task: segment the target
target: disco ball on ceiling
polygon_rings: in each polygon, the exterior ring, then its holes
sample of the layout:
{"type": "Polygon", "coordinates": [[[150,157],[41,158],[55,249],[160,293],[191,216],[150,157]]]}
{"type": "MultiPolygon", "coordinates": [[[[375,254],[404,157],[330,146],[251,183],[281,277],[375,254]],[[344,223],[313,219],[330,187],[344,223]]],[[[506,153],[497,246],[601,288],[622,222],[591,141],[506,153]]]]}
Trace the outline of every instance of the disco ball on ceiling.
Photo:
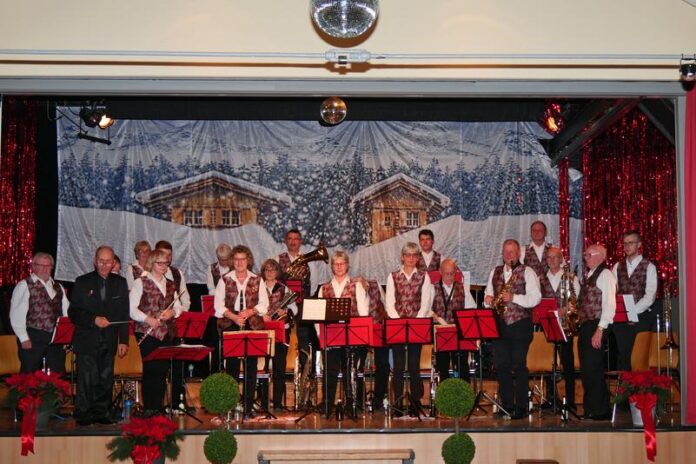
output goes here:
{"type": "Polygon", "coordinates": [[[347,106],[345,102],[338,97],[330,97],[323,101],[320,107],[320,118],[326,123],[332,125],[338,124],[344,120],[347,114],[347,106]]]}
{"type": "Polygon", "coordinates": [[[374,24],[378,15],[378,0],[310,0],[310,14],[315,25],[322,31],[333,38],[348,39],[359,37],[370,29],[374,24]]]}

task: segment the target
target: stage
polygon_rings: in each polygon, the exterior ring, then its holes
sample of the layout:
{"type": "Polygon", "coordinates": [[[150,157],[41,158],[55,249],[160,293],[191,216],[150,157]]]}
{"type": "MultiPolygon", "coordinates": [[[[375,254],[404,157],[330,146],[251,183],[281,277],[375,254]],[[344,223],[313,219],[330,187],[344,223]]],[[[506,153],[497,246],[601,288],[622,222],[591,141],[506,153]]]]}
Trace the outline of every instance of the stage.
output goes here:
{"type": "MultiPolygon", "coordinates": [[[[563,463],[646,463],[643,429],[633,428],[628,411],[619,411],[615,423],[604,421],[571,420],[565,424],[546,410],[521,420],[494,419],[491,415],[472,416],[470,421],[460,420],[460,429],[471,435],[477,447],[475,463],[515,463],[517,459],[551,459],[563,463]]],[[[371,415],[362,413],[355,421],[349,418],[340,421],[323,419],[317,414],[310,414],[298,424],[293,420],[300,415],[295,412],[278,413],[278,419],[266,420],[258,418],[240,423],[232,421],[232,429],[237,437],[239,448],[235,463],[256,463],[258,450],[336,449],[413,449],[416,463],[441,463],[440,445],[454,430],[453,420],[443,418],[424,418],[421,422],[414,418],[386,419],[380,411],[371,415]]],[[[48,431],[38,433],[35,444],[36,456],[20,457],[20,423],[15,422],[11,411],[3,408],[0,412],[0,463],[106,463],[106,443],[119,432],[119,426],[94,425],[85,427],[77,427],[72,418],[51,420],[48,431]]],[[[696,454],[696,427],[685,427],[680,424],[678,414],[664,415],[657,428],[657,463],[688,463],[696,454]]],[[[216,428],[210,416],[197,409],[195,413],[203,422],[199,424],[192,419],[175,415],[186,435],[178,462],[185,463],[206,462],[203,453],[203,442],[208,432],[216,428]]]]}

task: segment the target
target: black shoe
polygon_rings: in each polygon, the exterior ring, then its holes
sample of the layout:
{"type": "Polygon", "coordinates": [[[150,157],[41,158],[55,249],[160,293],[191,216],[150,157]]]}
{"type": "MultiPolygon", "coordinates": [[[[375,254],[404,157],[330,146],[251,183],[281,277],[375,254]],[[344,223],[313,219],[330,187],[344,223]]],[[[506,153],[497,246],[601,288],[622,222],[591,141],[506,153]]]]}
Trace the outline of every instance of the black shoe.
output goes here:
{"type": "Polygon", "coordinates": [[[244,414],[244,419],[252,419],[256,417],[255,413],[252,411],[244,414]]]}
{"type": "Polygon", "coordinates": [[[392,414],[394,418],[399,418],[404,416],[404,412],[401,410],[394,409],[392,414]]]}
{"type": "Polygon", "coordinates": [[[522,419],[528,416],[528,412],[525,410],[516,410],[510,415],[510,419],[513,420],[517,420],[522,419]]]}
{"type": "Polygon", "coordinates": [[[84,417],[79,417],[75,419],[77,426],[89,426],[93,424],[93,422],[91,419],[84,417]]]}
{"type": "Polygon", "coordinates": [[[540,406],[539,404],[539,408],[543,410],[548,410],[553,409],[553,403],[548,401],[544,401],[540,406]]]}
{"type": "Polygon", "coordinates": [[[509,420],[511,417],[501,410],[499,410],[493,413],[494,420],[495,419],[502,419],[509,420]]]}
{"type": "Polygon", "coordinates": [[[589,415],[589,419],[596,421],[604,421],[611,420],[613,414],[609,413],[603,413],[605,414],[589,415]]]}
{"type": "Polygon", "coordinates": [[[98,424],[105,425],[113,425],[117,422],[111,418],[107,416],[104,416],[93,420],[93,422],[98,424]]]}

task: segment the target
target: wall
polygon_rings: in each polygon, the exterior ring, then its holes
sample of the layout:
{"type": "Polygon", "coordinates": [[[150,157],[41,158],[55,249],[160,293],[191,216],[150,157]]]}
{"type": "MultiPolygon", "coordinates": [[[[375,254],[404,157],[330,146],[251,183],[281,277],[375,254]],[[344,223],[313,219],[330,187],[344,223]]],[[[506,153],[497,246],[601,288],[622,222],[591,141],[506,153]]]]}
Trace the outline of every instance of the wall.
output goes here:
{"type": "Polygon", "coordinates": [[[660,59],[640,59],[631,61],[562,59],[546,60],[471,59],[467,60],[373,60],[371,67],[357,66],[346,75],[318,58],[294,59],[266,59],[205,56],[200,53],[322,53],[337,46],[326,43],[311,24],[307,0],[203,0],[193,3],[183,0],[164,0],[116,2],[73,0],[57,3],[50,0],[13,1],[0,0],[0,76],[218,77],[315,78],[339,77],[364,78],[546,79],[585,79],[676,80],[679,55],[696,53],[696,8],[680,0],[588,0],[581,2],[567,0],[523,2],[512,0],[485,2],[466,0],[424,2],[417,0],[381,0],[379,22],[370,37],[362,43],[341,43],[375,53],[552,54],[614,54],[669,55],[660,59]],[[176,54],[166,58],[145,53],[155,51],[176,54]]]}

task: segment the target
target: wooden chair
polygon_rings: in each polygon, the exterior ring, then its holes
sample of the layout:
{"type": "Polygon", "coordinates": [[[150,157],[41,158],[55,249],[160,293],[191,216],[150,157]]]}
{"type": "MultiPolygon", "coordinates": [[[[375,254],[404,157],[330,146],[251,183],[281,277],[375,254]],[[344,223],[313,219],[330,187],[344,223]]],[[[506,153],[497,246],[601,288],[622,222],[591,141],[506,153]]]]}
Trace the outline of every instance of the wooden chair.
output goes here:
{"type": "Polygon", "coordinates": [[[631,357],[631,366],[633,371],[642,371],[649,370],[650,366],[649,359],[653,336],[653,332],[639,332],[636,336],[633,347],[631,357]]]}
{"type": "Polygon", "coordinates": [[[546,400],[545,395],[545,377],[551,376],[554,353],[554,344],[547,341],[542,331],[534,332],[534,336],[527,355],[527,366],[529,371],[530,377],[537,377],[539,380],[539,384],[532,384],[532,395],[538,397],[538,403],[541,404],[546,400]]]}

